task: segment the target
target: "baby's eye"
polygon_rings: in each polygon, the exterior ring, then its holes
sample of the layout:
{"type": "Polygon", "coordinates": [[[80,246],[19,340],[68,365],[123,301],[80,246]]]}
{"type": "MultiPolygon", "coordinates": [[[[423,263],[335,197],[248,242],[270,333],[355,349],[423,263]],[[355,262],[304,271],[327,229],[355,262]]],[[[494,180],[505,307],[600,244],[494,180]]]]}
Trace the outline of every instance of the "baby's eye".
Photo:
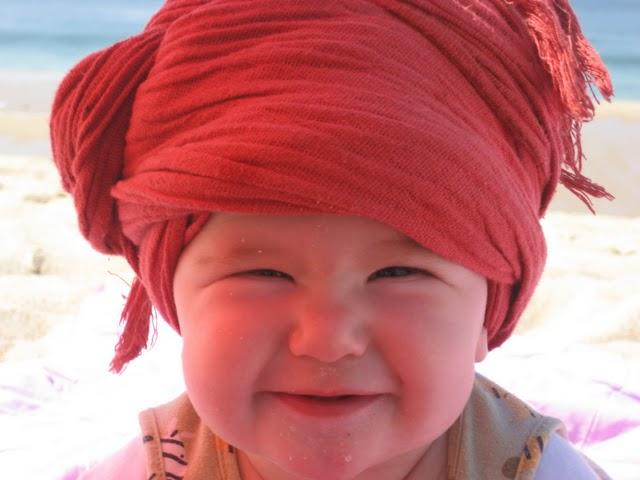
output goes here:
{"type": "Polygon", "coordinates": [[[282,272],[270,269],[256,269],[258,270],[253,270],[246,272],[246,274],[255,276],[264,277],[281,278],[288,279],[292,278],[290,276],[282,272]]]}
{"type": "MultiPolygon", "coordinates": [[[[392,266],[379,270],[370,276],[369,280],[389,277],[393,278],[410,276],[416,274],[420,274],[424,273],[423,271],[412,267],[392,266]]],[[[274,278],[291,279],[291,276],[285,273],[271,269],[258,269],[245,272],[248,275],[261,277],[274,278]]]]}
{"type": "Polygon", "coordinates": [[[369,279],[381,278],[388,277],[405,277],[410,275],[424,273],[420,270],[415,268],[398,266],[392,266],[379,270],[370,276],[369,279]]]}

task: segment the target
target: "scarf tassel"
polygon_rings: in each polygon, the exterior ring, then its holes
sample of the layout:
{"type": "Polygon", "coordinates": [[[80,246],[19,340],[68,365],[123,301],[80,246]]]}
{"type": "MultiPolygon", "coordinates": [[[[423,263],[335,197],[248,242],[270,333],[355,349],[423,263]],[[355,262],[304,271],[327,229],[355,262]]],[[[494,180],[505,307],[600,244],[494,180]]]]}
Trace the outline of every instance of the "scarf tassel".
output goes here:
{"type": "Polygon", "coordinates": [[[592,85],[596,86],[607,102],[613,95],[613,88],[610,76],[600,56],[584,37],[576,17],[567,0],[514,0],[510,2],[523,12],[530,33],[536,45],[539,56],[550,74],[554,85],[568,113],[568,121],[570,136],[566,145],[568,154],[562,162],[566,168],[561,169],[560,182],[575,195],[595,214],[591,201],[588,196],[613,200],[615,197],[581,173],[583,156],[580,134],[582,123],[593,118],[595,110],[591,95],[597,101],[592,85]]]}
{"type": "Polygon", "coordinates": [[[153,320],[153,342],[157,334],[156,318],[153,314],[152,304],[144,287],[137,277],[133,283],[131,290],[122,313],[120,324],[125,325],[115,349],[115,355],[110,364],[110,371],[117,373],[121,373],[125,365],[132,360],[140,355],[142,349],[147,347],[149,333],[150,321],[153,320]]]}

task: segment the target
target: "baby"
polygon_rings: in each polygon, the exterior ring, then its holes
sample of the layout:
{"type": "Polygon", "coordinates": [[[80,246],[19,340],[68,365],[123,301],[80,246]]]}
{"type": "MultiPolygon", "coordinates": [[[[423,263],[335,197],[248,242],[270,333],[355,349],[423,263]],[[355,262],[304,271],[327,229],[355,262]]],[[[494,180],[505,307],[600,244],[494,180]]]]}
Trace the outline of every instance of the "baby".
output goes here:
{"type": "Polygon", "coordinates": [[[583,36],[568,0],[168,0],[140,34],[87,57],[68,74],[57,92],[51,123],[53,155],[65,188],[73,195],[82,233],[98,251],[125,256],[137,275],[123,312],[124,329],[111,368],[118,373],[146,347],[151,315],[156,311],[182,336],[185,395],[140,414],[140,437],[84,474],[82,478],[214,480],[605,479],[610,477],[568,443],[561,421],[541,415],[491,381],[475,373],[473,366],[508,338],[532,295],[545,265],[546,249],[540,222],[560,182],[592,208],[589,197],[613,197],[581,174],[580,126],[594,115],[589,90],[593,83],[608,101],[613,92],[606,68],[583,36]]]}

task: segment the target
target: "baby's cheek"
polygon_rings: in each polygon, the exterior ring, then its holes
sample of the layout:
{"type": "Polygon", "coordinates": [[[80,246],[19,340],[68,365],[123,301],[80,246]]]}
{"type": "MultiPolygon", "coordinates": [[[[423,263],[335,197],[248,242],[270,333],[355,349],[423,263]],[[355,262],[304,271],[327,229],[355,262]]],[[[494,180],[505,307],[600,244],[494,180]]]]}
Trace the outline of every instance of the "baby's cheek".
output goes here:
{"type": "Polygon", "coordinates": [[[188,393],[195,407],[213,417],[224,416],[226,412],[239,410],[249,403],[256,376],[261,370],[260,361],[264,357],[262,336],[245,328],[240,321],[221,324],[212,321],[201,323],[201,328],[186,333],[183,337],[183,350],[182,357],[184,378],[188,393]]]}
{"type": "Polygon", "coordinates": [[[223,363],[221,357],[217,356],[215,348],[203,349],[192,349],[186,344],[183,353],[183,370],[185,383],[188,395],[197,413],[207,426],[216,430],[220,428],[220,423],[225,417],[227,412],[233,409],[233,405],[239,405],[238,401],[240,389],[233,374],[234,370],[223,363]]]}
{"type": "Polygon", "coordinates": [[[400,411],[402,416],[403,433],[409,438],[420,438],[426,441],[433,441],[445,432],[455,421],[463,411],[467,401],[473,381],[473,377],[469,375],[460,375],[456,378],[451,376],[451,372],[445,369],[437,372],[423,372],[424,376],[422,381],[418,380],[407,386],[401,399],[400,411]]]}

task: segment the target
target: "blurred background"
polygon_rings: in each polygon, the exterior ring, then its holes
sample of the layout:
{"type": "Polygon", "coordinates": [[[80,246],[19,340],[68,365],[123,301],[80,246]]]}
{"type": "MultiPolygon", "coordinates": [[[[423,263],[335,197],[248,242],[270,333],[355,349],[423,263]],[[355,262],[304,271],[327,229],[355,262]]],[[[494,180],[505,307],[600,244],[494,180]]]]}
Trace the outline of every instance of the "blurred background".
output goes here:
{"type": "MultiPolygon", "coordinates": [[[[78,233],[72,201],[62,189],[50,155],[47,120],[55,89],[66,71],[86,55],[140,31],[162,2],[158,0],[0,0],[0,431],[0,461],[5,477],[29,479],[74,478],[84,465],[108,453],[137,432],[136,412],[169,399],[184,388],[180,377],[180,339],[160,321],[157,343],[118,378],[106,372],[117,337],[120,313],[132,274],[122,259],[101,256],[92,250],[78,233]]],[[[617,196],[615,201],[595,201],[596,216],[561,186],[548,215],[541,221],[550,246],[547,267],[541,283],[513,338],[491,354],[480,370],[544,411],[561,417],[569,426],[570,440],[617,478],[640,479],[637,447],[640,443],[640,188],[639,140],[640,136],[640,0],[572,0],[586,36],[597,48],[610,70],[615,88],[615,100],[599,105],[595,119],[584,126],[585,174],[617,196]]]]}

